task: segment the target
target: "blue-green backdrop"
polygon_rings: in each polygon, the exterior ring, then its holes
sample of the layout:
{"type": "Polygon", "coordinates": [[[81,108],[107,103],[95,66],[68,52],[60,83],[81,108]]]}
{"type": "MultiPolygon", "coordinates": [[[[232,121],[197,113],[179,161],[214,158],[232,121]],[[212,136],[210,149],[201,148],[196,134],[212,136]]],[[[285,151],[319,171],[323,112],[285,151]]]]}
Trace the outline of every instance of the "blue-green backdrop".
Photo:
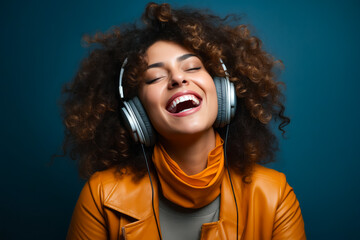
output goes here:
{"type": "MultiPolygon", "coordinates": [[[[284,62],[285,67],[280,79],[286,83],[287,113],[291,118],[286,140],[281,140],[281,150],[278,155],[278,162],[270,166],[285,173],[300,202],[305,223],[308,239],[355,239],[359,234],[360,219],[359,168],[359,137],[360,131],[359,122],[359,56],[360,28],[359,1],[352,0],[334,1],[240,0],[204,1],[168,1],[175,6],[191,6],[211,9],[214,13],[224,16],[229,13],[236,13],[243,16],[243,23],[250,24],[254,35],[258,36],[263,40],[265,49],[284,62]]],[[[82,34],[106,30],[116,24],[135,21],[140,16],[147,1],[141,0],[125,1],[65,0],[61,1],[49,0],[16,0],[3,3],[0,12],[0,31],[1,127],[1,157],[0,239],[64,239],[76,200],[84,182],[78,178],[75,163],[67,158],[57,159],[53,165],[48,165],[51,154],[60,152],[63,135],[63,129],[58,102],[62,85],[73,77],[80,61],[88,52],[80,46],[82,34]]]]}

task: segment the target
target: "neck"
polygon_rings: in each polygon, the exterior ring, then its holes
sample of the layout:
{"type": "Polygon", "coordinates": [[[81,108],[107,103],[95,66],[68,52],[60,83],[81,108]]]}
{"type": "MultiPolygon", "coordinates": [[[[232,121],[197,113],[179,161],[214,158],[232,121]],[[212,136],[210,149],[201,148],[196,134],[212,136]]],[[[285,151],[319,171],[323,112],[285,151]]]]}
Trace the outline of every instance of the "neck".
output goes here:
{"type": "Polygon", "coordinates": [[[215,146],[215,133],[212,128],[204,133],[188,136],[190,135],[182,136],[177,136],[176,139],[164,139],[160,138],[161,143],[169,155],[179,166],[187,175],[194,175],[204,170],[207,166],[208,154],[215,146]]]}

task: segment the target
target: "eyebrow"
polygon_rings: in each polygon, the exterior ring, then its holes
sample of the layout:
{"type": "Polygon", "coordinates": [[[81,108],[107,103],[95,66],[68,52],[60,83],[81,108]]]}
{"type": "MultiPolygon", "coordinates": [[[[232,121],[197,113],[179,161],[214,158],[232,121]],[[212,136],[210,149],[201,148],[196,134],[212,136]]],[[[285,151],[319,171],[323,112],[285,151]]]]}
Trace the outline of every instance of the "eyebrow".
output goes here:
{"type": "MultiPolygon", "coordinates": [[[[179,62],[183,61],[191,57],[196,56],[197,56],[197,55],[190,53],[186,54],[185,54],[177,58],[176,61],[179,62]]],[[[159,63],[155,63],[148,66],[147,69],[161,67],[165,66],[164,65],[164,63],[162,62],[157,62],[159,63]]]]}

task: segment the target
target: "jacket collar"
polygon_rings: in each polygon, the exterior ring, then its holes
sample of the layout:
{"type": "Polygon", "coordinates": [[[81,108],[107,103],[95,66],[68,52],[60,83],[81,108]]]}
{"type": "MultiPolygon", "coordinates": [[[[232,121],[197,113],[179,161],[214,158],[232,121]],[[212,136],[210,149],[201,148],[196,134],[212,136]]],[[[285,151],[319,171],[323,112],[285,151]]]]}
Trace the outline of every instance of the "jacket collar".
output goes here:
{"type": "MultiPolygon", "coordinates": [[[[111,189],[107,189],[106,199],[104,199],[104,206],[115,210],[121,213],[129,216],[135,219],[139,220],[144,219],[152,215],[153,215],[152,206],[152,191],[150,181],[148,175],[145,176],[138,180],[135,180],[133,174],[124,174],[116,178],[117,182],[111,189]]],[[[154,191],[154,205],[155,209],[158,209],[158,190],[157,179],[152,173],[151,175],[154,191]]]]}

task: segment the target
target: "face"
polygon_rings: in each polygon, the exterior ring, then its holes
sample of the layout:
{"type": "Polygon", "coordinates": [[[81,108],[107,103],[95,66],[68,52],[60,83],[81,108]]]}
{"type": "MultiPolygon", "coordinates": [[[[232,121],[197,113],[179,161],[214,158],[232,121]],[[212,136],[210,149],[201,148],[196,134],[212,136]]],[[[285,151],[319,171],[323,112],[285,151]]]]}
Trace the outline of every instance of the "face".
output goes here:
{"type": "Polygon", "coordinates": [[[190,51],[175,43],[164,41],[158,41],[149,47],[146,53],[148,67],[142,77],[142,83],[139,92],[139,97],[148,115],[153,126],[162,137],[169,140],[174,139],[179,135],[192,134],[197,134],[208,131],[212,131],[212,126],[216,118],[218,110],[216,89],[213,80],[198,57],[190,51]]]}

